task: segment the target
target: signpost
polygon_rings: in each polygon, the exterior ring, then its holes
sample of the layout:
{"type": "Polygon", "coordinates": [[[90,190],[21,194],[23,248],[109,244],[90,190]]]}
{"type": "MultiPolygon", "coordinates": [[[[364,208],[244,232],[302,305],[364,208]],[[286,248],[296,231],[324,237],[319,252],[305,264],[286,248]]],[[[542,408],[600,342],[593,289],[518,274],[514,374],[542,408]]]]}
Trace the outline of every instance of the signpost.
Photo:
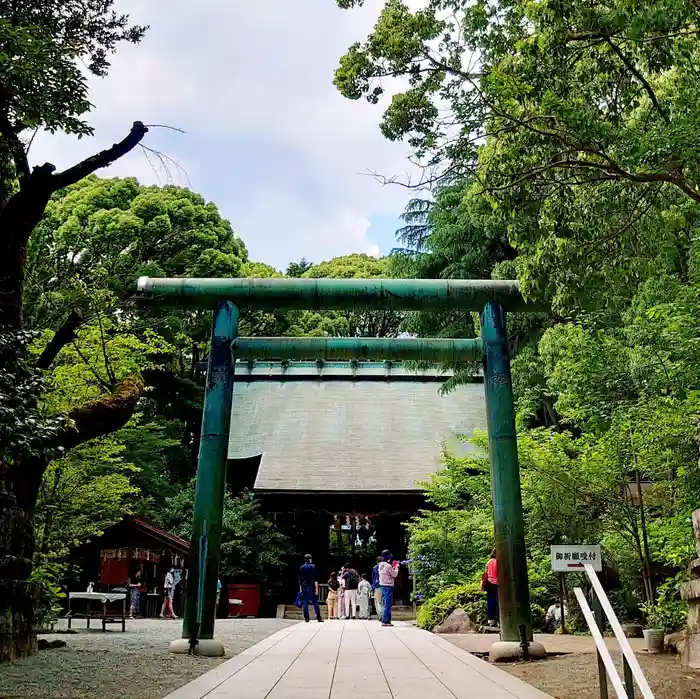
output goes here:
{"type": "Polygon", "coordinates": [[[585,563],[590,564],[596,572],[602,572],[602,562],[601,549],[599,545],[553,545],[551,548],[551,559],[552,571],[560,573],[575,572],[583,572],[585,563]]]}
{"type": "MultiPolygon", "coordinates": [[[[561,600],[560,598],[562,634],[566,634],[565,617],[565,607],[566,591],[565,574],[573,572],[584,572],[584,564],[590,564],[596,572],[602,572],[602,560],[601,549],[599,545],[552,545],[551,550],[551,564],[553,572],[559,573],[560,578],[561,600]]],[[[599,658],[599,670],[602,659],[599,658]]]]}

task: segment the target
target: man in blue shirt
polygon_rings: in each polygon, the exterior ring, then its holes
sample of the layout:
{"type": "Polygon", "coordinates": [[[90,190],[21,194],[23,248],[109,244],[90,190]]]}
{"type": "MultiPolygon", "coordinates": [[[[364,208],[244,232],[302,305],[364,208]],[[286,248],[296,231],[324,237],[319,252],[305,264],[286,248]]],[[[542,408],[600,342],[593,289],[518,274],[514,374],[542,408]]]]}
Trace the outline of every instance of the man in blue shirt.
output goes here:
{"type": "Polygon", "coordinates": [[[318,575],[316,567],[312,562],[312,558],[310,554],[305,554],[305,562],[301,567],[299,573],[299,584],[302,597],[302,606],[305,622],[309,623],[309,603],[312,602],[318,623],[322,621],[318,599],[318,575]]]}
{"type": "Polygon", "coordinates": [[[377,563],[372,571],[372,587],[376,612],[380,620],[383,615],[383,603],[382,594],[379,582],[379,564],[382,560],[380,556],[377,559],[377,563]]]}

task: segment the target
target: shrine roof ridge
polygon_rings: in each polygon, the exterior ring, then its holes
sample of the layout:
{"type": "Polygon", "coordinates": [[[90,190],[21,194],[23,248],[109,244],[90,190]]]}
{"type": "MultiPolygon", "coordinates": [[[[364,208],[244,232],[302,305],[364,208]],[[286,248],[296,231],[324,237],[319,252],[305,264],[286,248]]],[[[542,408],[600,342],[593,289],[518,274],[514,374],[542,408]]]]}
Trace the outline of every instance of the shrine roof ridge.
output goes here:
{"type": "MultiPolygon", "coordinates": [[[[329,381],[339,380],[374,381],[378,380],[393,381],[444,382],[454,376],[454,369],[440,365],[425,366],[414,362],[409,363],[385,361],[374,362],[370,361],[301,361],[283,360],[279,361],[237,360],[235,364],[234,382],[264,381],[315,380],[329,381]]],[[[465,382],[482,383],[484,378],[476,371],[473,376],[467,378],[465,382]]]]}

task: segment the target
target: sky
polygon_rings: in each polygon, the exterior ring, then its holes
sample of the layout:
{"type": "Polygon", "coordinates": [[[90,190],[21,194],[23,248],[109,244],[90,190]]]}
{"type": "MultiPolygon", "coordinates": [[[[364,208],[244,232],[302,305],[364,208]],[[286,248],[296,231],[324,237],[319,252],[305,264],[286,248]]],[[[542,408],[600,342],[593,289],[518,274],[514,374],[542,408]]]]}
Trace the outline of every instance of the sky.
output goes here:
{"type": "Polygon", "coordinates": [[[393,248],[401,211],[414,192],[398,185],[381,185],[368,171],[406,179],[411,175],[408,144],[387,142],[378,130],[383,106],[344,99],[331,82],[340,57],[354,41],[364,41],[376,19],[383,0],[368,0],[362,9],[340,11],[333,0],[117,0],[116,9],[130,14],[134,22],[151,26],[140,46],[120,46],[107,78],[90,80],[93,109],[88,118],[96,137],[78,140],[64,135],[38,134],[29,154],[33,165],[51,161],[61,170],[125,137],[133,121],[184,128],[186,134],[152,127],[144,143],[178,162],[183,170],[170,166],[170,176],[150,162],[139,148],[99,174],[103,176],[135,176],[144,184],[176,184],[189,187],[217,205],[246,244],[251,257],[283,270],[290,261],[304,258],[317,262],[348,253],[386,254],[393,248]]]}

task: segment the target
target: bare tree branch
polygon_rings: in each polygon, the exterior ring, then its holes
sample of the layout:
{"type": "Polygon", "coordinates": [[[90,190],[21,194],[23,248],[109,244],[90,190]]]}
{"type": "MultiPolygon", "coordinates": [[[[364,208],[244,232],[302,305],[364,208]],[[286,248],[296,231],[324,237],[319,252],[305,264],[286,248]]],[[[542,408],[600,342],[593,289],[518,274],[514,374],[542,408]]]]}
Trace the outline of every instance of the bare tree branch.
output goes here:
{"type": "MultiPolygon", "coordinates": [[[[123,140],[68,169],[60,173],[53,174],[51,178],[51,185],[52,191],[57,191],[81,180],[97,170],[108,166],[125,155],[141,142],[148,129],[141,121],[135,121],[129,133],[123,140]]],[[[53,167],[46,164],[43,168],[51,167],[53,173],[53,167]]]]}
{"type": "Polygon", "coordinates": [[[113,388],[110,384],[101,377],[99,373],[84,354],[75,340],[73,340],[72,343],[73,347],[80,358],[95,378],[97,385],[107,392],[111,392],[113,388]]]}
{"type": "Polygon", "coordinates": [[[483,77],[483,73],[470,73],[463,71],[435,58],[426,52],[424,55],[427,61],[440,71],[443,71],[468,80],[474,80],[483,77]]]}
{"type": "Polygon", "coordinates": [[[172,164],[185,178],[189,186],[191,187],[191,185],[188,174],[178,161],[167,155],[143,144],[139,144],[147,160],[157,177],[158,175],[158,170],[151,160],[149,154],[153,155],[159,162],[169,181],[174,182],[169,165],[172,164]]]}
{"type": "Polygon", "coordinates": [[[153,128],[161,128],[171,130],[177,132],[181,134],[187,134],[187,132],[183,129],[169,125],[159,124],[146,124],[144,127],[148,129],[153,128]]]}
{"type": "Polygon", "coordinates": [[[641,73],[613,41],[607,35],[604,38],[606,42],[623,63],[627,69],[631,72],[647,93],[658,112],[661,116],[665,123],[669,124],[669,118],[665,111],[662,107],[657,98],[652,87],[646,79],[641,73]]]}
{"type": "Polygon", "coordinates": [[[39,357],[36,363],[36,367],[40,369],[45,369],[49,368],[64,346],[73,341],[76,335],[76,330],[84,321],[84,316],[81,309],[75,308],[71,312],[61,326],[56,332],[39,357]]]}

